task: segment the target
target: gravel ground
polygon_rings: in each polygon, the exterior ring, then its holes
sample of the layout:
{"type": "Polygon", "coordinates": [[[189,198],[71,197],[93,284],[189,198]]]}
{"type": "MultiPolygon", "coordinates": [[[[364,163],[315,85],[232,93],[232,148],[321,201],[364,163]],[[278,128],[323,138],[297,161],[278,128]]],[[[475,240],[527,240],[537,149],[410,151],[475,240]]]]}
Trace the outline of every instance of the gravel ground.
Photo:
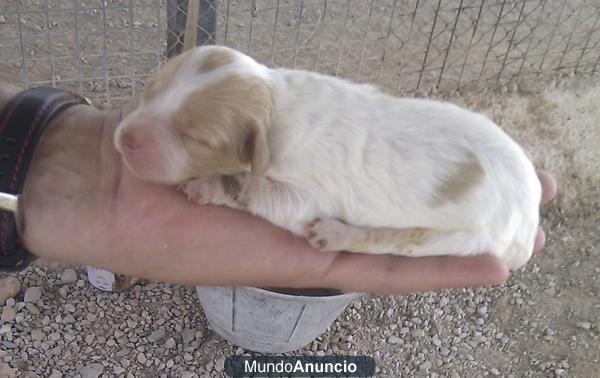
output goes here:
{"type": "MultiPolygon", "coordinates": [[[[325,334],[304,349],[292,354],[366,354],[377,359],[377,376],[420,376],[593,377],[600,366],[600,319],[598,250],[600,221],[598,151],[600,131],[595,122],[600,118],[600,86],[581,85],[571,80],[562,80],[561,84],[540,94],[519,93],[454,95],[451,99],[489,114],[526,145],[538,165],[552,171],[558,178],[562,191],[556,201],[542,212],[548,239],[545,251],[502,286],[399,296],[366,296],[354,302],[325,334]]],[[[193,288],[147,282],[142,282],[122,293],[105,293],[90,286],[82,270],[53,263],[41,262],[23,272],[4,276],[3,288],[8,278],[19,280],[21,288],[4,294],[0,331],[0,371],[19,376],[85,377],[108,376],[221,376],[225,357],[247,352],[225,342],[208,328],[193,288]]]]}

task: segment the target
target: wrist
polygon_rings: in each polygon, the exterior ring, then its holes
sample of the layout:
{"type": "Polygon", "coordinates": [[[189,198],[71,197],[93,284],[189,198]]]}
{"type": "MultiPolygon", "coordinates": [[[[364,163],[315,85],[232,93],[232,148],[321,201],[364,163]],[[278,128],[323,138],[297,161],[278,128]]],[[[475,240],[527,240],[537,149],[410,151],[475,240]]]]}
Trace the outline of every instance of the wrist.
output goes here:
{"type": "Polygon", "coordinates": [[[48,87],[32,88],[18,93],[6,101],[0,113],[0,148],[2,155],[0,162],[0,192],[5,193],[0,220],[0,268],[9,270],[25,268],[34,256],[25,249],[19,234],[23,232],[24,222],[24,214],[21,197],[25,182],[32,160],[40,141],[51,121],[67,109],[78,104],[89,103],[86,99],[75,94],[48,87]]]}
{"type": "Polygon", "coordinates": [[[118,158],[110,151],[112,136],[111,126],[107,121],[118,117],[119,111],[103,112],[89,106],[74,106],[61,114],[49,124],[34,155],[25,183],[22,202],[24,210],[25,226],[22,238],[26,247],[37,255],[79,264],[91,246],[100,247],[104,234],[98,231],[100,224],[107,221],[105,214],[109,197],[110,185],[118,179],[116,170],[112,168],[118,163],[118,158]]]}

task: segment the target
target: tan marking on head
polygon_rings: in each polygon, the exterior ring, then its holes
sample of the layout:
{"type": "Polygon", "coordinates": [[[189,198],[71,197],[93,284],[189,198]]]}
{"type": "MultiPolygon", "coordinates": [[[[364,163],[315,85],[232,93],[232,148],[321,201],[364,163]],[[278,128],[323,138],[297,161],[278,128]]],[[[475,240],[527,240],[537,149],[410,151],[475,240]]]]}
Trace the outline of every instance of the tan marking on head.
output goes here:
{"type": "Polygon", "coordinates": [[[471,191],[475,187],[479,184],[485,175],[485,171],[476,155],[469,151],[466,157],[455,166],[454,172],[451,172],[449,176],[442,180],[441,184],[437,189],[431,205],[437,207],[444,205],[450,202],[456,202],[461,199],[471,191]]]}
{"type": "Polygon", "coordinates": [[[170,59],[161,66],[160,70],[147,81],[142,96],[142,101],[147,101],[157,96],[161,93],[164,93],[169,86],[173,84],[180,68],[182,64],[192,53],[192,51],[188,51],[170,59]]]}
{"type": "Polygon", "coordinates": [[[234,62],[235,60],[235,53],[231,50],[227,48],[223,47],[214,47],[209,50],[207,55],[203,58],[199,68],[199,73],[207,73],[216,69],[234,62]]]}
{"type": "Polygon", "coordinates": [[[207,87],[190,93],[182,105],[173,115],[171,120],[176,132],[181,136],[182,144],[192,160],[193,168],[197,175],[216,174],[234,174],[248,171],[251,166],[253,174],[264,174],[269,164],[269,152],[266,135],[274,114],[274,91],[267,81],[258,77],[233,74],[207,87]]]}

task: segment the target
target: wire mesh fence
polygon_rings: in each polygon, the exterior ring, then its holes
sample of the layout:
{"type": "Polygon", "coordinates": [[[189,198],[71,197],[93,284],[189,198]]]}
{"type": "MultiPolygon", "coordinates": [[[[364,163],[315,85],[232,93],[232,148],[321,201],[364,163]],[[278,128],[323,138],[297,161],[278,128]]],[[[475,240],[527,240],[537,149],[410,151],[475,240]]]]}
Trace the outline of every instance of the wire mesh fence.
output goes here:
{"type": "MultiPolygon", "coordinates": [[[[198,43],[216,43],[234,47],[269,65],[314,70],[363,82],[371,82],[393,92],[444,90],[477,86],[498,85],[527,80],[540,81],[562,73],[596,73],[600,67],[600,2],[595,0],[241,0],[200,0],[198,43]]],[[[99,101],[115,101],[129,97],[142,88],[145,78],[157,70],[162,60],[179,52],[187,10],[187,0],[0,0],[0,78],[22,86],[53,85],[73,90],[99,101]]]]}

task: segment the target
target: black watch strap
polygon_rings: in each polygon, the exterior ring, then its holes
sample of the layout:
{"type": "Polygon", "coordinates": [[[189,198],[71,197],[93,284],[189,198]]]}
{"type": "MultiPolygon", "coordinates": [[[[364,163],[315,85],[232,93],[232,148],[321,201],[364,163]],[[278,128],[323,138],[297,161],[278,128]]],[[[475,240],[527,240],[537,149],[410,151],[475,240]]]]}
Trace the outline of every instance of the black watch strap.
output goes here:
{"type": "MultiPolygon", "coordinates": [[[[11,99],[0,112],[0,192],[17,195],[22,192],[29,166],[38,144],[47,126],[54,117],[69,107],[80,104],[90,104],[87,99],[72,93],[50,87],[38,87],[21,92],[11,99]]],[[[0,270],[23,270],[35,257],[24,248],[19,237],[14,214],[0,209],[0,270]]]]}

